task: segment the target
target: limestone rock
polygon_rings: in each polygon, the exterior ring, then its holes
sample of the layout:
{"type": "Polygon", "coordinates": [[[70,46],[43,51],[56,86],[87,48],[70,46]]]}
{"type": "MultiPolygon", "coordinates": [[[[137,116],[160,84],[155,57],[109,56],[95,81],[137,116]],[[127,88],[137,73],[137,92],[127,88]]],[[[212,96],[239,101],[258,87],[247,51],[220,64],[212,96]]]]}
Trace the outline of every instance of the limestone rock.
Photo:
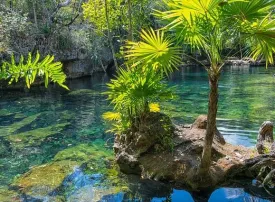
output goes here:
{"type": "Polygon", "coordinates": [[[256,148],[259,154],[263,154],[271,148],[272,151],[271,145],[274,141],[273,132],[273,123],[269,121],[265,121],[261,126],[258,134],[256,148]]]}
{"type": "Polygon", "coordinates": [[[272,143],[274,141],[273,134],[273,123],[269,121],[265,121],[261,126],[259,130],[259,132],[258,136],[257,141],[266,141],[272,143]]]}

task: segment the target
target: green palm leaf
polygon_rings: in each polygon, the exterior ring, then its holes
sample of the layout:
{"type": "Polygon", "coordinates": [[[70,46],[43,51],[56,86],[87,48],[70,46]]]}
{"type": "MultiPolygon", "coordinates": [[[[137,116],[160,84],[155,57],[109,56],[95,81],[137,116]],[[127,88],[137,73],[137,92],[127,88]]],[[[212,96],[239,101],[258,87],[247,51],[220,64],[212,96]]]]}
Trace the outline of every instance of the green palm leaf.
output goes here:
{"type": "Polygon", "coordinates": [[[19,79],[24,78],[27,86],[29,89],[32,83],[33,84],[37,76],[38,77],[44,77],[45,87],[47,87],[49,82],[49,78],[53,82],[58,84],[65,89],[69,90],[67,86],[64,84],[66,80],[66,76],[62,69],[63,66],[61,62],[54,62],[54,56],[47,55],[40,63],[39,61],[41,55],[37,52],[36,56],[33,61],[31,53],[29,52],[26,64],[23,56],[21,55],[19,63],[17,65],[13,54],[11,58],[11,62],[4,62],[0,70],[0,79],[4,79],[9,80],[10,85],[13,81],[18,82],[19,79]]]}
{"type": "Polygon", "coordinates": [[[133,67],[139,66],[148,67],[152,67],[153,69],[167,74],[173,71],[173,69],[177,67],[181,62],[180,51],[178,47],[174,47],[173,41],[170,39],[164,36],[164,32],[159,30],[157,31],[151,29],[148,31],[142,30],[141,35],[141,42],[128,42],[126,47],[127,49],[126,54],[126,58],[128,58],[128,63],[133,67]]]}

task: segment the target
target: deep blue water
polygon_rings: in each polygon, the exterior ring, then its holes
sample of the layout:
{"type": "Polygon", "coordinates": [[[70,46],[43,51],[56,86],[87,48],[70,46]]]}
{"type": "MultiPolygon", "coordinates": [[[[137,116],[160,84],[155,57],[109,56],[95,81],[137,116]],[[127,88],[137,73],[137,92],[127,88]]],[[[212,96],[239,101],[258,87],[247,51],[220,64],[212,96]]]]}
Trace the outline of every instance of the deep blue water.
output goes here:
{"type": "MultiPolygon", "coordinates": [[[[28,91],[0,91],[0,202],[4,191],[13,189],[11,185],[17,177],[40,165],[46,165],[52,162],[60,152],[76,147],[82,144],[95,144],[99,141],[112,142],[112,135],[105,132],[107,127],[101,117],[102,113],[112,108],[101,93],[106,89],[106,84],[109,80],[108,75],[98,74],[91,77],[68,81],[68,86],[72,90],[68,92],[55,85],[46,90],[42,87],[35,87],[28,91]],[[34,117],[29,121],[27,117],[34,117]]],[[[59,201],[58,196],[67,201],[130,201],[187,201],[235,201],[271,201],[273,197],[264,190],[252,186],[250,182],[236,185],[231,188],[220,188],[202,193],[193,193],[156,182],[140,180],[133,176],[129,178],[118,173],[116,181],[107,179],[104,172],[84,172],[78,167],[74,172],[67,176],[60,185],[62,188],[42,196],[35,192],[29,193],[24,197],[16,197],[20,201],[46,201],[59,201]],[[121,184],[120,179],[127,185],[127,190],[120,189],[121,184]]],[[[274,68],[265,69],[264,67],[225,67],[220,83],[218,122],[218,128],[228,142],[252,147],[255,143],[258,130],[262,122],[266,120],[275,121],[275,87],[274,68]]],[[[161,102],[161,110],[170,115],[175,123],[192,123],[198,115],[207,112],[208,88],[207,76],[204,70],[198,67],[184,67],[172,75],[168,80],[170,85],[176,86],[177,100],[161,102]]],[[[111,152],[111,144],[101,149],[111,152]]],[[[96,165],[101,164],[101,160],[96,160],[96,165]]]]}

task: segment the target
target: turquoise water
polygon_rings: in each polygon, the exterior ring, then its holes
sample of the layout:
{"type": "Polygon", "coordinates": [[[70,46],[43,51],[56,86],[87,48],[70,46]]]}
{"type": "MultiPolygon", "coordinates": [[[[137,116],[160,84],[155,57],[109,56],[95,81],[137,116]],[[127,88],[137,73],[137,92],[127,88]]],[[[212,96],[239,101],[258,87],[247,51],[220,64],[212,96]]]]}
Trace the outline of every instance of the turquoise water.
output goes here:
{"type": "MultiPolygon", "coordinates": [[[[56,86],[52,86],[46,90],[38,87],[32,88],[29,92],[21,91],[0,91],[0,201],[116,201],[195,201],[265,201],[269,201],[273,198],[263,190],[259,190],[249,184],[236,185],[232,188],[222,188],[204,193],[193,193],[178,189],[159,183],[148,181],[140,180],[133,176],[125,176],[119,172],[113,161],[112,145],[113,135],[105,132],[107,127],[100,115],[111,108],[101,93],[106,89],[105,84],[109,79],[106,75],[97,74],[93,77],[67,81],[71,91],[67,92],[56,86]]],[[[266,69],[262,67],[226,67],[221,77],[219,98],[218,127],[228,142],[248,146],[254,146],[259,127],[264,120],[275,120],[275,85],[274,68],[266,69]]],[[[169,78],[169,83],[176,86],[177,100],[161,102],[161,109],[172,117],[175,123],[192,123],[197,116],[207,112],[208,86],[206,73],[200,67],[186,67],[181,69],[169,78]]]]}

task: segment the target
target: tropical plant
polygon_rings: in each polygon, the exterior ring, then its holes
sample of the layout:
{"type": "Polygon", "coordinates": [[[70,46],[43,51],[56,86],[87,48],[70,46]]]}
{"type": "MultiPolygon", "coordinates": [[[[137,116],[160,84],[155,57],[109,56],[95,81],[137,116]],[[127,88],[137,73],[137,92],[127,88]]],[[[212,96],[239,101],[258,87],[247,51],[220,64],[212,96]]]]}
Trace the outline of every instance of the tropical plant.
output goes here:
{"type": "Polygon", "coordinates": [[[204,142],[204,147],[200,167],[200,174],[208,173],[211,162],[211,152],[213,140],[216,128],[216,120],[218,105],[218,83],[222,69],[225,63],[227,56],[233,56],[237,53],[230,51],[228,55],[224,56],[223,54],[226,49],[233,41],[237,41],[244,48],[240,50],[256,60],[262,58],[266,60],[266,64],[273,63],[273,55],[275,51],[275,20],[272,14],[272,8],[275,4],[275,0],[191,0],[164,0],[167,10],[165,11],[156,11],[156,15],[166,22],[165,29],[168,29],[176,34],[178,41],[195,51],[199,51],[207,56],[210,66],[203,65],[208,73],[210,89],[207,126],[207,130],[204,142]]]}
{"type": "Polygon", "coordinates": [[[143,118],[150,112],[160,112],[160,107],[157,102],[163,99],[173,99],[173,88],[169,87],[163,80],[163,77],[152,69],[148,68],[144,70],[142,68],[130,69],[125,70],[120,67],[118,75],[116,79],[112,79],[108,86],[108,90],[105,94],[109,97],[108,98],[114,106],[115,113],[108,112],[103,115],[103,118],[110,121],[114,121],[113,126],[113,131],[119,134],[126,131],[128,129],[135,123],[136,119],[138,119],[142,122],[143,118]]]}
{"type": "Polygon", "coordinates": [[[11,62],[3,62],[2,66],[0,69],[0,79],[9,80],[9,85],[13,82],[18,82],[19,80],[24,78],[27,86],[29,89],[32,83],[33,84],[37,76],[38,77],[44,77],[45,87],[48,87],[49,79],[53,82],[68,90],[68,87],[64,84],[66,79],[66,75],[62,72],[62,62],[54,62],[54,56],[47,55],[41,62],[40,60],[40,54],[37,52],[36,56],[33,60],[31,53],[28,54],[27,62],[24,60],[24,56],[21,55],[19,63],[16,63],[15,57],[12,54],[11,58],[11,62]]]}
{"type": "Polygon", "coordinates": [[[165,73],[167,75],[174,71],[181,62],[180,51],[179,47],[174,46],[173,41],[169,38],[164,36],[164,32],[159,30],[155,32],[152,28],[147,31],[143,30],[141,32],[141,42],[135,42],[129,41],[125,47],[127,49],[125,52],[126,56],[125,56],[129,63],[133,68],[137,66],[144,69],[149,68],[153,68],[156,72],[160,72],[161,74],[165,73]]]}
{"type": "Polygon", "coordinates": [[[125,56],[128,59],[127,64],[130,66],[125,70],[121,68],[119,70],[118,76],[109,83],[107,92],[108,98],[114,106],[115,112],[113,113],[108,112],[103,115],[104,118],[115,122],[113,126],[116,133],[126,132],[124,131],[134,124],[137,118],[141,121],[150,112],[156,112],[160,111],[159,100],[164,99],[169,99],[173,98],[173,89],[165,83],[162,72],[169,73],[180,63],[180,59],[179,55],[180,51],[176,48],[172,47],[172,41],[165,37],[163,32],[161,31],[154,32],[152,29],[147,32],[142,30],[141,37],[143,41],[138,43],[134,42],[129,42],[126,47],[125,56]],[[166,63],[161,63],[157,61],[164,61],[164,58],[166,63]],[[159,53],[155,54],[158,49],[159,53]]]}

